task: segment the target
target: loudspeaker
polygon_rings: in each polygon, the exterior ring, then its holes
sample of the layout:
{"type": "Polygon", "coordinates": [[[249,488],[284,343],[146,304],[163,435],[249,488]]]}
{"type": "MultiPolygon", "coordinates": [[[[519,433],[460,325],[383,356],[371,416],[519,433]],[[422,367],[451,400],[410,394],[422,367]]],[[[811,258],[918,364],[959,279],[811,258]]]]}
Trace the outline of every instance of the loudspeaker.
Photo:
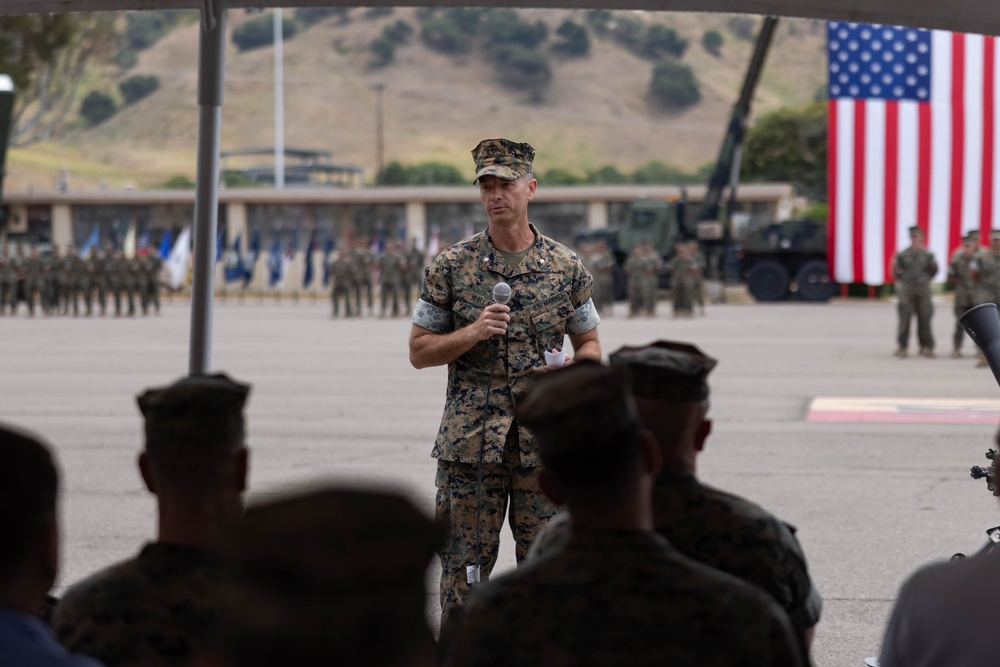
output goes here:
{"type": "Polygon", "coordinates": [[[984,303],[969,310],[960,317],[959,323],[983,353],[995,377],[1000,385],[1000,314],[995,303],[984,303]]]}

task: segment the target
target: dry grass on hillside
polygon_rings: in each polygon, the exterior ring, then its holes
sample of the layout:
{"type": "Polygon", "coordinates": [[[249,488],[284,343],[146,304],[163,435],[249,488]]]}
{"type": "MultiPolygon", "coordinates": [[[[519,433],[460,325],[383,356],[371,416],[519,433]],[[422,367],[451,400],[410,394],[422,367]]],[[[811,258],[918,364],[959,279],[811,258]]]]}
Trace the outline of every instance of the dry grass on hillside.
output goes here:
{"type": "MultiPolygon", "coordinates": [[[[419,29],[414,9],[397,9],[391,16],[369,21],[358,16],[343,26],[332,19],[313,26],[285,43],[286,146],[333,151],[336,163],[363,167],[369,179],[375,166],[375,83],[384,83],[386,159],[410,163],[436,159],[469,170],[469,150],[484,136],[507,136],[531,142],[538,150],[537,171],[558,167],[581,173],[611,163],[626,171],[650,160],[660,160],[692,171],[714,159],[753,46],[732,36],[726,29],[727,16],[705,14],[640,14],[645,20],[666,21],[691,42],[683,61],[694,67],[701,83],[703,103],[685,112],[671,115],[652,110],[645,100],[653,66],[609,41],[592,37],[592,52],[586,59],[552,59],[554,80],[542,104],[533,104],[496,83],[491,68],[478,53],[456,59],[424,49],[417,34],[397,50],[395,64],[382,69],[371,69],[368,45],[387,23],[402,19],[419,29]],[[712,57],[701,46],[701,35],[712,27],[725,35],[721,58],[712,57]]],[[[198,112],[196,102],[198,26],[181,26],[144,54],[130,74],[156,74],[162,83],[157,93],[127,108],[97,128],[78,131],[42,147],[12,152],[9,179],[10,188],[50,187],[60,152],[64,150],[73,188],[105,183],[111,187],[154,185],[178,173],[194,178],[198,112]]],[[[269,47],[240,54],[229,44],[221,149],[226,150],[273,145],[273,52],[269,47]]],[[[811,100],[824,76],[822,23],[791,19],[781,23],[757,97],[757,113],[811,100]]],[[[583,11],[524,10],[525,18],[545,20],[553,29],[567,16],[584,23],[583,11]]],[[[232,12],[231,29],[248,18],[241,12],[232,12]]]]}

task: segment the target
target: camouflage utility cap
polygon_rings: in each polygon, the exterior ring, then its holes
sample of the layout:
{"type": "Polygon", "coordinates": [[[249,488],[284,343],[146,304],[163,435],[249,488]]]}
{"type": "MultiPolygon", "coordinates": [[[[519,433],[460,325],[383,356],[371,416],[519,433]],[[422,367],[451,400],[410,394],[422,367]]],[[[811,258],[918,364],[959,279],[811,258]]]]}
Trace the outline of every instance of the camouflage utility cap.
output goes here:
{"type": "Polygon", "coordinates": [[[242,441],[244,437],[244,407],[250,391],[249,385],[233,381],[223,373],[209,376],[194,376],[186,377],[166,387],[148,390],[136,399],[145,420],[145,430],[147,446],[152,443],[242,441]]]}
{"type": "Polygon", "coordinates": [[[658,341],[643,347],[623,347],[610,355],[611,365],[627,365],[632,373],[632,385],[634,396],[668,401],[689,402],[705,401],[709,395],[707,377],[717,364],[717,360],[706,355],[693,345],[668,341],[658,341]]]}
{"type": "Polygon", "coordinates": [[[630,385],[630,372],[625,366],[610,367],[591,361],[582,361],[543,376],[517,406],[517,420],[535,434],[539,442],[539,451],[543,460],[559,453],[566,447],[575,448],[580,440],[594,441],[623,431],[639,423],[630,385]]]}
{"type": "Polygon", "coordinates": [[[514,180],[532,172],[532,163],[536,152],[529,144],[513,142],[506,138],[482,140],[472,152],[476,167],[476,176],[474,182],[485,176],[491,175],[508,180],[514,180]]]}
{"type": "Polygon", "coordinates": [[[921,237],[924,233],[922,228],[918,226],[912,226],[908,229],[910,237],[914,237],[920,235],[921,237]]]}

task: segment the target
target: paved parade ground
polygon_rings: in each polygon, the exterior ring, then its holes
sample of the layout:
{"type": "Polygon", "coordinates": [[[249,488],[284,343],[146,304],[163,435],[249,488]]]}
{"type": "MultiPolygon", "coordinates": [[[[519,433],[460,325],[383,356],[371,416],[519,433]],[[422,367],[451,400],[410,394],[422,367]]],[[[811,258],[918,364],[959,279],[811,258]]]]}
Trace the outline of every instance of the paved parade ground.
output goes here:
{"type": "MultiPolygon", "coordinates": [[[[1000,390],[987,369],[976,369],[969,341],[964,359],[949,359],[953,321],[950,304],[938,303],[934,324],[939,359],[894,358],[895,308],[890,301],[849,301],[828,304],[710,305],[707,318],[672,320],[664,303],[657,319],[625,319],[623,306],[600,326],[605,355],[619,346],[666,338],[693,342],[721,362],[711,377],[714,429],[698,471],[706,482],[752,498],[796,526],[825,605],[813,653],[819,667],[861,665],[863,658],[877,652],[884,623],[900,582],[919,564],[979,547],[989,526],[1000,524],[1000,510],[983,483],[969,480],[968,467],[988,463],[982,454],[992,445],[1000,410],[1000,390]]],[[[331,320],[326,303],[220,302],[215,311],[214,367],[255,385],[249,403],[249,442],[252,449],[251,501],[304,484],[328,481],[401,486],[431,511],[435,462],[429,456],[444,401],[445,368],[415,371],[407,361],[408,319],[331,320]]],[[[0,418],[40,432],[56,446],[64,476],[63,512],[65,545],[60,586],[134,551],[154,534],[154,502],[142,487],[134,462],[141,443],[141,421],[133,398],[145,387],[167,383],[186,373],[190,305],[167,302],[160,318],[0,318],[0,418]]],[[[513,544],[506,530],[500,569],[513,567],[513,544]]]]}

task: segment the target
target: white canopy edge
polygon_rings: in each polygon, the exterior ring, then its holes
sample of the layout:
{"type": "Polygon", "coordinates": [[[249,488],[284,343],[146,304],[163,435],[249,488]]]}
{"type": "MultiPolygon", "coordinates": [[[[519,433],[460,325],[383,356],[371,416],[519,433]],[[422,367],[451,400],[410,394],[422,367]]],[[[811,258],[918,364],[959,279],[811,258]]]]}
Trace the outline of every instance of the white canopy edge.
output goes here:
{"type": "MultiPolygon", "coordinates": [[[[890,24],[1000,35],[1000,3],[996,0],[953,0],[949,3],[938,0],[610,0],[509,0],[503,4],[509,7],[607,9],[740,13],[764,15],[769,14],[784,16],[890,24]]],[[[202,7],[203,0],[0,0],[0,14],[23,14],[27,13],[172,9],[193,9],[202,7]]],[[[422,2],[405,0],[263,0],[266,7],[355,6],[375,7],[416,6],[489,6],[481,0],[430,0],[422,2]]],[[[262,7],[262,0],[226,0],[226,8],[262,7]]]]}

